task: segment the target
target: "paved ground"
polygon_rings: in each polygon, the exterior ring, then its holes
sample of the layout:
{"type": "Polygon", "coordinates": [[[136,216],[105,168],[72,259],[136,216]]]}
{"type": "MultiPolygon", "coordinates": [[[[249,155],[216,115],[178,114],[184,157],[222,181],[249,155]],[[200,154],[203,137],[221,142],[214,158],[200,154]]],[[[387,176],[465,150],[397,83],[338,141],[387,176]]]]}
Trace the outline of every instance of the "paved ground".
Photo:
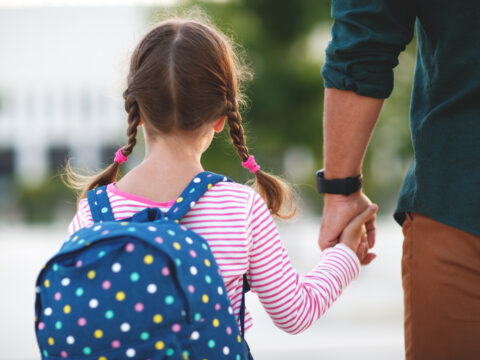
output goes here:
{"type": "MultiPolygon", "coordinates": [[[[349,287],[323,318],[302,334],[294,336],[283,333],[273,325],[254,295],[247,295],[247,304],[254,318],[254,327],[246,335],[256,360],[312,359],[333,360],[354,359],[385,360],[399,360],[404,358],[402,324],[402,297],[400,273],[401,229],[389,219],[379,220],[377,251],[379,257],[371,265],[363,269],[360,278],[349,287]]],[[[66,226],[61,225],[49,228],[21,228],[2,225],[0,229],[0,360],[39,359],[33,327],[33,309],[35,276],[43,263],[60,247],[66,226]]],[[[292,260],[298,271],[305,273],[315,264],[319,254],[316,249],[317,221],[312,219],[282,224],[281,233],[292,260]]]]}

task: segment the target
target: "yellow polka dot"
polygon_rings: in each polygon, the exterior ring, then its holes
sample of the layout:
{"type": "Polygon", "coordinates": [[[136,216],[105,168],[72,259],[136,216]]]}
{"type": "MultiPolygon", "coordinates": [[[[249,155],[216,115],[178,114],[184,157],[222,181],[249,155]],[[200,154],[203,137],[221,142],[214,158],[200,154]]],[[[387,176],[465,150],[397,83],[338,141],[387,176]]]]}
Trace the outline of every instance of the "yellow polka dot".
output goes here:
{"type": "Polygon", "coordinates": [[[204,303],[208,303],[209,299],[209,298],[207,294],[203,294],[205,295],[202,295],[202,300],[204,303]]]}
{"type": "Polygon", "coordinates": [[[185,353],[183,353],[182,357],[183,355],[183,359],[188,360],[189,358],[187,354],[185,353]]]}
{"type": "Polygon", "coordinates": [[[95,330],[94,334],[95,338],[99,339],[103,337],[103,331],[100,329],[96,329],[98,330],[95,330]]]}
{"type": "Polygon", "coordinates": [[[241,339],[240,335],[237,335],[237,339],[238,343],[241,343],[241,339]]]}
{"type": "Polygon", "coordinates": [[[177,220],[174,220],[174,222],[179,223],[179,220],[175,219],[177,220]]]}
{"type": "Polygon", "coordinates": [[[204,262],[207,267],[210,267],[211,266],[211,262],[207,259],[205,259],[204,262]]]}
{"type": "Polygon", "coordinates": [[[153,263],[154,259],[152,255],[148,254],[146,256],[145,254],[144,260],[145,264],[149,265],[153,263]]]}
{"type": "Polygon", "coordinates": [[[215,318],[212,323],[213,323],[213,325],[214,327],[218,327],[220,324],[219,320],[216,318],[215,318]]]}
{"type": "Polygon", "coordinates": [[[42,269],[45,269],[46,268],[46,264],[44,265],[43,265],[42,269]]]}
{"type": "Polygon", "coordinates": [[[104,356],[101,356],[97,359],[100,360],[106,360],[108,359],[104,356]]]}
{"type": "Polygon", "coordinates": [[[72,238],[72,242],[74,242],[78,239],[78,235],[77,235],[72,238]]]}
{"type": "Polygon", "coordinates": [[[117,292],[116,296],[116,300],[119,301],[123,301],[125,298],[125,293],[122,291],[118,291],[120,292],[117,292]]]}
{"type": "Polygon", "coordinates": [[[34,321],[37,322],[38,320],[37,316],[35,316],[34,321]]]}
{"type": "Polygon", "coordinates": [[[120,222],[120,225],[125,226],[129,224],[129,222],[120,222]]]}
{"type": "Polygon", "coordinates": [[[44,286],[47,288],[51,287],[50,286],[50,282],[47,278],[44,283],[44,286]]]}
{"type": "Polygon", "coordinates": [[[163,316],[159,314],[155,314],[153,318],[154,323],[158,323],[157,324],[162,322],[163,320],[163,316]]]}
{"type": "Polygon", "coordinates": [[[97,273],[93,270],[90,270],[87,274],[88,279],[90,279],[91,280],[95,278],[96,274],[97,273]]]}
{"type": "Polygon", "coordinates": [[[55,343],[53,338],[51,337],[49,337],[48,340],[49,345],[53,346],[54,344],[55,343]]]}
{"type": "Polygon", "coordinates": [[[181,249],[181,245],[177,242],[175,242],[174,241],[173,246],[176,250],[180,250],[181,249]]]}
{"type": "Polygon", "coordinates": [[[71,306],[69,305],[65,305],[63,309],[63,310],[65,314],[69,314],[71,311],[71,306]]]}
{"type": "Polygon", "coordinates": [[[212,186],[212,184],[208,184],[207,188],[210,189],[212,186]]]}
{"type": "Polygon", "coordinates": [[[183,197],[179,197],[177,200],[177,203],[179,203],[183,201],[183,197]]]}
{"type": "Polygon", "coordinates": [[[165,346],[164,342],[162,341],[157,341],[155,344],[155,348],[158,350],[162,350],[165,346]]]}

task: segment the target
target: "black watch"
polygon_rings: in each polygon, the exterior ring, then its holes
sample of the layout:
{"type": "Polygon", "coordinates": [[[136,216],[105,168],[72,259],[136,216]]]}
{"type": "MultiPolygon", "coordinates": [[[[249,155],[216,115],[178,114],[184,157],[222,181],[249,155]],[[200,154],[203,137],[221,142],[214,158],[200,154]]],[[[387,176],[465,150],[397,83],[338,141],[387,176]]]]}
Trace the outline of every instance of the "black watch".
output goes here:
{"type": "Polygon", "coordinates": [[[332,194],[350,195],[351,194],[358,191],[362,186],[362,175],[358,175],[357,177],[351,177],[340,179],[330,179],[328,180],[324,178],[324,169],[322,169],[317,171],[316,175],[317,183],[317,189],[318,193],[323,194],[323,193],[332,194]]]}

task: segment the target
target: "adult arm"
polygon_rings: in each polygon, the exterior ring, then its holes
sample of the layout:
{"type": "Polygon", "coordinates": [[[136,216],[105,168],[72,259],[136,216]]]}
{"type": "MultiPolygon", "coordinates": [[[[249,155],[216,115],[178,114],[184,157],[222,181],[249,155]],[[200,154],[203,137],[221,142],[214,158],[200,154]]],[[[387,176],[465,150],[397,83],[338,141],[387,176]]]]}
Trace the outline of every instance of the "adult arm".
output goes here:
{"type": "MultiPolygon", "coordinates": [[[[378,118],[384,99],[389,96],[393,88],[393,69],[398,63],[398,55],[412,39],[416,11],[414,0],[332,0],[332,14],[334,21],[332,32],[332,40],[326,50],[327,57],[322,72],[326,88],[324,110],[324,159],[325,175],[326,179],[356,176],[361,173],[364,156],[372,133],[378,118]]],[[[323,249],[336,244],[343,229],[350,220],[370,204],[370,200],[360,191],[349,196],[335,195],[326,195],[319,240],[319,245],[323,249]]],[[[375,238],[375,220],[368,224],[368,247],[372,248],[375,238]]],[[[367,264],[374,258],[374,254],[364,255],[362,264],[367,264]]]]}

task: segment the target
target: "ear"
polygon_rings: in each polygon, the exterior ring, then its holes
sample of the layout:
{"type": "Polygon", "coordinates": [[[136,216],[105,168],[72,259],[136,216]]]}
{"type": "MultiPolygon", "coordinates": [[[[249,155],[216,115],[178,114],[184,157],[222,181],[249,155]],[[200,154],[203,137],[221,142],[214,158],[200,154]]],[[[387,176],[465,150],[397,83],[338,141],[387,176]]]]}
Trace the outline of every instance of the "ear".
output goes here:
{"type": "Polygon", "coordinates": [[[214,123],[213,128],[215,132],[220,133],[223,129],[225,125],[226,117],[227,116],[223,116],[214,123]]]}

